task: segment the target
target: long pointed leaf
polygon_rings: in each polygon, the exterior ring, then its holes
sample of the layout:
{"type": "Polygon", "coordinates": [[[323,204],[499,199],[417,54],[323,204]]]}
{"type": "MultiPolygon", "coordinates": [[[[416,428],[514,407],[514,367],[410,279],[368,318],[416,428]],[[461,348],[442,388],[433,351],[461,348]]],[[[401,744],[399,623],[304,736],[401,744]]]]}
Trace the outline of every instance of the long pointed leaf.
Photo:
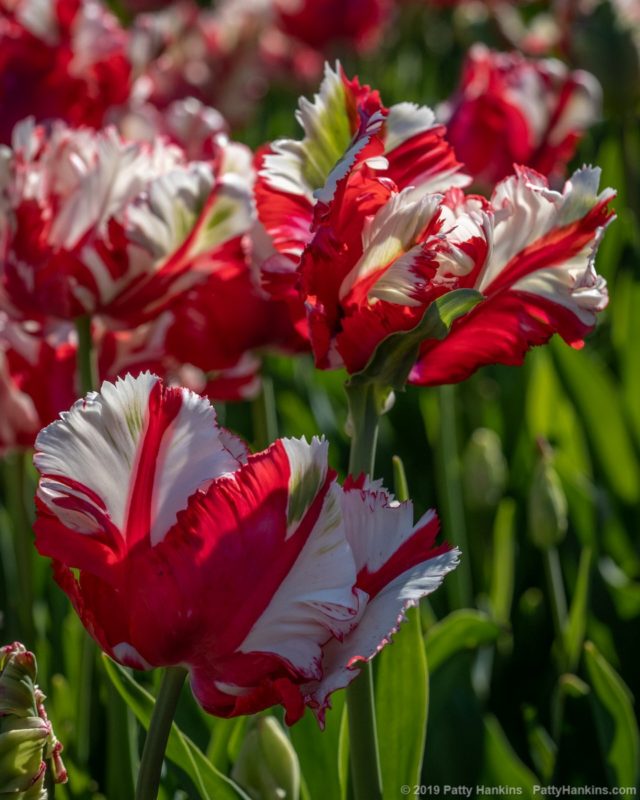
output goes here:
{"type": "Polygon", "coordinates": [[[428,710],[428,671],[420,624],[419,608],[408,610],[407,619],[389,645],[379,654],[376,687],[376,713],[385,800],[396,800],[399,786],[419,783],[426,733],[428,710]]]}
{"type": "MultiPolygon", "coordinates": [[[[172,728],[167,747],[166,756],[189,775],[197,788],[202,800],[251,800],[248,796],[230,779],[215,769],[202,752],[174,723],[172,728]]],[[[151,694],[141,687],[125,669],[107,657],[103,656],[106,672],[117,690],[144,728],[148,729],[155,701],[151,694]]]]}
{"type": "Polygon", "coordinates": [[[632,703],[632,697],[629,689],[617,673],[597,649],[591,641],[584,644],[586,666],[593,692],[591,696],[600,745],[612,785],[617,786],[635,786],[640,774],[640,737],[632,703]]]}
{"type": "Polygon", "coordinates": [[[432,673],[436,671],[441,665],[455,654],[464,650],[474,650],[482,646],[494,643],[502,631],[501,626],[494,621],[488,614],[477,610],[464,609],[451,613],[427,632],[425,639],[428,662],[432,673]]]}
{"type": "Polygon", "coordinates": [[[589,586],[592,552],[590,548],[585,548],[582,552],[578,571],[578,575],[569,613],[569,617],[564,632],[564,649],[566,656],[565,669],[572,673],[577,667],[581,652],[586,628],[588,604],[589,586]]]}
{"type": "Polygon", "coordinates": [[[301,769],[311,800],[342,800],[343,792],[339,778],[339,747],[341,723],[345,696],[343,691],[332,696],[332,708],[327,711],[324,731],[320,730],[313,714],[308,709],[305,715],[290,731],[291,738],[299,758],[301,769]]]}

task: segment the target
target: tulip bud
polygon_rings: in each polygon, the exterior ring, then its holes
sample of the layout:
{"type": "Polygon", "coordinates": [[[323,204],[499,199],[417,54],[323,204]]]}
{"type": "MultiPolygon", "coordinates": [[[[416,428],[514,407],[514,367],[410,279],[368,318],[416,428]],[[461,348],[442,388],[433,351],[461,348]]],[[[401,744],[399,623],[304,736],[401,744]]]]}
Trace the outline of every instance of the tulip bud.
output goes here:
{"type": "Polygon", "coordinates": [[[256,800],[298,800],[300,788],[300,769],[297,756],[288,738],[275,718],[271,716],[258,718],[247,734],[231,776],[256,800]]]}
{"type": "Polygon", "coordinates": [[[568,526],[567,510],[567,502],[562,485],[548,455],[543,455],[536,467],[529,493],[528,512],[528,528],[530,537],[535,546],[543,550],[553,547],[560,543],[564,537],[568,526]]]}
{"type": "Polygon", "coordinates": [[[17,800],[46,800],[47,794],[44,784],[47,765],[49,761],[54,783],[64,783],[67,777],[60,755],[63,746],[56,739],[44,707],[45,697],[36,684],[37,668],[35,657],[20,642],[0,648],[0,797],[9,794],[17,800]]]}
{"type": "Polygon", "coordinates": [[[464,453],[462,463],[462,475],[464,494],[469,508],[476,510],[494,508],[498,503],[503,493],[507,481],[508,473],[507,463],[502,451],[500,438],[492,429],[480,428],[473,433],[464,453]]]}

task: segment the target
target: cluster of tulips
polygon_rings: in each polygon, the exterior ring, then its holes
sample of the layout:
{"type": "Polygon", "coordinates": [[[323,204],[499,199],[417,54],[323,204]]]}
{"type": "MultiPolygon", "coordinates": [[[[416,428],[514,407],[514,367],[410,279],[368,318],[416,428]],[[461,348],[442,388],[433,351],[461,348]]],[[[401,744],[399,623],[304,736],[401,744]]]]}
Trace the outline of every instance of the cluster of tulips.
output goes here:
{"type": "MultiPolygon", "coordinates": [[[[594,269],[597,246],[612,215],[613,190],[599,188],[599,169],[585,165],[566,180],[565,171],[581,134],[598,115],[599,90],[596,78],[550,59],[536,60],[475,46],[468,54],[460,87],[436,112],[408,100],[387,107],[377,91],[328,62],[317,95],[298,103],[299,139],[277,139],[254,151],[230,139],[225,118],[242,118],[247,66],[239,46],[224,55],[233,23],[270,19],[260,62],[313,72],[329,37],[306,2],[294,13],[275,1],[251,18],[249,4],[227,3],[207,13],[183,3],[154,15],[138,14],[128,29],[94,0],[1,0],[0,30],[0,444],[5,451],[34,447],[37,472],[35,542],[92,638],[110,658],[129,668],[167,670],[140,771],[139,798],[155,796],[173,703],[187,674],[197,702],[210,714],[229,718],[283,705],[287,725],[294,725],[308,706],[323,726],[332,693],[348,687],[353,786],[357,800],[379,797],[368,663],[392,639],[408,609],[435,590],[465,555],[442,539],[434,510],[416,520],[408,497],[397,499],[373,477],[377,425],[399,389],[459,382],[486,364],[521,365],[527,351],[556,334],[578,349],[607,303],[606,283],[594,269]],[[279,439],[257,454],[218,422],[212,402],[247,399],[260,391],[261,356],[271,349],[296,358],[311,352],[317,369],[344,369],[352,446],[348,477],[339,484],[324,437],[279,439]]],[[[362,45],[389,14],[385,4],[369,3],[337,33],[362,45]]],[[[38,761],[56,758],[55,780],[66,778],[55,739],[39,703],[28,717],[41,719],[38,761]]],[[[12,680],[5,664],[24,663],[33,683],[32,660],[17,645],[0,655],[0,683],[12,680]]],[[[42,797],[44,773],[39,765],[32,797],[42,797]]],[[[0,731],[12,713],[0,703],[0,731]]],[[[151,4],[130,2],[129,15],[151,4]]]]}

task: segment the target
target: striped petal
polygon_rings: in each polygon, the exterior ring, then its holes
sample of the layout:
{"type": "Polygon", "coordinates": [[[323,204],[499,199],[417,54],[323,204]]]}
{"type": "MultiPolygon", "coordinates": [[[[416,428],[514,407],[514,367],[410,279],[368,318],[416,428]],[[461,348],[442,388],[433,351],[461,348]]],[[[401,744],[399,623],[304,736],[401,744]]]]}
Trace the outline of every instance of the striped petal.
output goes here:
{"type": "Polygon", "coordinates": [[[36,443],[35,464],[41,475],[38,496],[60,523],[80,534],[120,534],[129,548],[147,537],[152,545],[161,541],[192,494],[216,477],[237,469],[238,461],[224,446],[215,419],[215,412],[208,402],[184,389],[164,389],[157,376],[145,373],[135,378],[129,376],[114,383],[104,382],[99,393],[91,393],[39,434],[36,443]]]}
{"type": "Polygon", "coordinates": [[[489,250],[484,266],[475,273],[475,287],[488,298],[455,323],[445,340],[426,342],[410,378],[411,382],[423,385],[456,382],[466,378],[482,365],[493,363],[520,365],[529,347],[546,343],[557,332],[571,345],[581,347],[584,336],[595,326],[597,314],[605,308],[608,300],[605,280],[595,272],[595,255],[604,230],[613,213],[608,206],[614,194],[610,189],[598,193],[599,169],[584,168],[574,174],[561,193],[549,190],[546,180],[530,170],[519,168],[515,175],[499,184],[492,198],[493,222],[487,229],[489,250]]]}
{"type": "Polygon", "coordinates": [[[446,545],[435,546],[438,523],[435,513],[430,510],[414,527],[412,503],[397,503],[384,489],[361,487],[352,483],[343,492],[342,501],[346,534],[354,556],[358,572],[356,586],[365,605],[357,626],[341,640],[333,639],[324,647],[321,679],[303,687],[322,725],[331,692],[348,685],[357,675],[356,664],[372,659],[398,629],[407,609],[438,588],[447,573],[457,567],[459,552],[446,545]]]}

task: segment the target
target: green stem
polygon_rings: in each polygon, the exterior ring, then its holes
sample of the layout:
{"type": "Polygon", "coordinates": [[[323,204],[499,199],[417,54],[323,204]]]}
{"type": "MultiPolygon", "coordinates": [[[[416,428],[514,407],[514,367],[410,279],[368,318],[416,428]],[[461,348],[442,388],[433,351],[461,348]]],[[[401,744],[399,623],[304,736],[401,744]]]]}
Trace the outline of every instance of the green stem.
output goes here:
{"type": "MultiPolygon", "coordinates": [[[[80,678],[76,710],[76,723],[77,739],[76,743],[77,759],[80,766],[87,766],[90,752],[91,710],[95,671],[95,649],[93,641],[87,632],[83,630],[79,660],[79,670],[80,678]]],[[[81,394],[85,395],[96,388],[97,378],[97,371],[91,331],[91,319],[89,315],[77,318],[75,322],[78,342],[76,369],[77,375],[77,386],[81,394]]]]}
{"type": "Polygon", "coordinates": [[[76,705],[75,709],[76,725],[76,759],[79,766],[86,767],[89,761],[91,745],[91,726],[95,665],[95,645],[93,640],[83,627],[80,632],[80,641],[78,671],[79,678],[76,690],[76,705]]]}
{"type": "MultiPolygon", "coordinates": [[[[556,687],[552,697],[551,710],[551,736],[555,743],[559,745],[562,732],[566,697],[564,687],[559,683],[556,687]]],[[[555,772],[555,763],[554,770],[555,772]]]]}
{"type": "Polygon", "coordinates": [[[347,700],[349,731],[349,752],[354,796],[354,800],[382,800],[382,780],[379,754],[374,702],[373,677],[371,664],[367,663],[362,667],[358,676],[348,687],[346,692],[347,700]]]}
{"type": "Polygon", "coordinates": [[[259,450],[265,449],[278,438],[278,428],[275,397],[273,383],[270,377],[263,375],[262,380],[262,387],[260,393],[252,403],[252,413],[254,446],[259,450]]]}
{"type": "MultiPolygon", "coordinates": [[[[347,698],[351,770],[355,800],[382,800],[382,782],[376,726],[372,672],[370,664],[365,664],[359,676],[347,687],[347,698]]],[[[349,473],[355,477],[363,473],[373,476],[379,417],[379,399],[375,385],[366,384],[359,386],[347,386],[352,434],[349,467],[349,473]]]]}
{"type": "Polygon", "coordinates": [[[117,691],[113,682],[109,680],[107,684],[107,751],[106,755],[107,767],[106,797],[130,798],[134,795],[135,777],[138,771],[137,728],[133,714],[117,691]]]}
{"type": "Polygon", "coordinates": [[[440,507],[447,539],[458,546],[463,553],[458,568],[450,575],[446,584],[450,593],[450,600],[454,608],[469,607],[473,605],[473,593],[468,542],[465,523],[463,498],[460,477],[455,412],[455,386],[445,385],[437,388],[438,394],[440,421],[437,451],[440,507]]]}
{"type": "Polygon", "coordinates": [[[56,789],[56,785],[53,779],[53,770],[51,760],[47,761],[47,767],[45,775],[45,786],[46,796],[47,800],[55,800],[56,789]]]}
{"type": "Polygon", "coordinates": [[[371,384],[353,386],[347,385],[350,421],[352,427],[349,466],[349,473],[355,477],[363,473],[373,476],[378,432],[378,426],[380,414],[378,394],[375,386],[371,384]]]}
{"type": "Polygon", "coordinates": [[[27,465],[26,452],[16,452],[7,457],[4,463],[4,471],[5,487],[9,516],[12,521],[13,539],[18,589],[17,610],[21,628],[21,639],[35,648],[35,631],[33,613],[34,598],[33,581],[33,538],[25,495],[25,481],[27,465]]]}
{"type": "Polygon", "coordinates": [[[95,355],[92,342],[91,329],[91,318],[87,316],[76,318],[76,328],[78,340],[77,367],[78,383],[81,394],[84,395],[96,388],[97,384],[97,366],[95,360],[95,355]]]}
{"type": "Polygon", "coordinates": [[[151,719],[142,755],[136,789],[135,800],[156,800],[160,784],[161,770],[167,743],[181,691],[188,671],[181,667],[170,667],[165,669],[151,719]]]}

